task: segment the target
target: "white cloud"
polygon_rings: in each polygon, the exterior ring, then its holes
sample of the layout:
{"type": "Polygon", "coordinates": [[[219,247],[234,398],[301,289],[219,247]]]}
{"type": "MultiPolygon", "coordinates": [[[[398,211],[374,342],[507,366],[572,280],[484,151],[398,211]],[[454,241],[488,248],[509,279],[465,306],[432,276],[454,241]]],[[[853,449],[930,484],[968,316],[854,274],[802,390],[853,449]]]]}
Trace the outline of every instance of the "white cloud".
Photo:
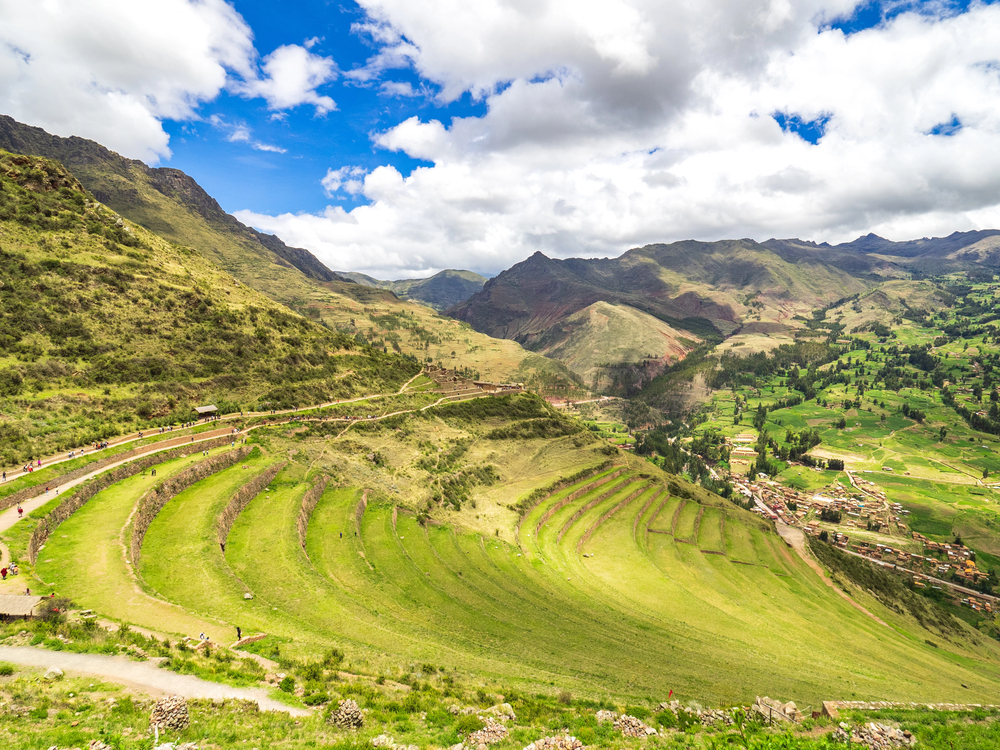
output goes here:
{"type": "Polygon", "coordinates": [[[208,118],[208,122],[214,127],[225,133],[227,141],[234,143],[245,143],[255,150],[286,154],[287,150],[276,145],[261,142],[253,138],[251,129],[245,123],[229,123],[222,115],[214,114],[208,118]]]}
{"type": "Polygon", "coordinates": [[[251,30],[240,14],[225,0],[158,0],[154,3],[131,0],[36,0],[0,0],[0,102],[5,113],[62,136],[77,135],[93,139],[123,154],[153,162],[170,155],[169,137],[161,125],[162,120],[196,120],[199,108],[229,86],[248,96],[264,97],[271,108],[280,109],[309,104],[322,114],[336,108],[332,100],[314,90],[335,76],[333,61],[296,46],[282,47],[259,62],[251,30]]]}
{"type": "Polygon", "coordinates": [[[586,3],[579,0],[443,0],[432,7],[403,0],[360,0],[370,15],[366,30],[381,48],[357,76],[373,81],[392,67],[411,67],[448,101],[468,91],[486,101],[487,114],[448,121],[413,117],[373,137],[377,145],[434,163],[405,177],[387,166],[364,176],[359,192],[370,204],[313,215],[266,216],[244,212],[241,219],[316,252],[332,268],[365,270],[386,277],[458,265],[495,273],[537,250],[561,257],[615,255],[634,245],[687,238],[796,236],[838,242],[871,230],[898,239],[996,225],[1000,201],[1000,6],[973,5],[967,12],[908,13],[849,37],[825,24],[852,10],[853,0],[704,0],[698,3],[631,0],[586,3]],[[778,110],[806,121],[829,115],[824,136],[816,146],[781,128],[770,115],[778,110]],[[928,134],[954,121],[952,136],[928,134]]]}
{"type": "Polygon", "coordinates": [[[340,190],[351,195],[358,195],[363,191],[364,184],[361,178],[366,173],[363,168],[355,166],[346,166],[336,170],[330,169],[321,181],[325,194],[329,197],[334,197],[340,190]]]}
{"type": "Polygon", "coordinates": [[[337,69],[333,59],[314,54],[304,47],[296,45],[283,45],[262,60],[264,78],[255,78],[233,85],[234,90],[247,96],[264,98],[271,109],[282,110],[305,104],[314,105],[318,114],[325,114],[336,109],[335,101],[328,96],[318,94],[315,89],[337,78],[337,69]]]}

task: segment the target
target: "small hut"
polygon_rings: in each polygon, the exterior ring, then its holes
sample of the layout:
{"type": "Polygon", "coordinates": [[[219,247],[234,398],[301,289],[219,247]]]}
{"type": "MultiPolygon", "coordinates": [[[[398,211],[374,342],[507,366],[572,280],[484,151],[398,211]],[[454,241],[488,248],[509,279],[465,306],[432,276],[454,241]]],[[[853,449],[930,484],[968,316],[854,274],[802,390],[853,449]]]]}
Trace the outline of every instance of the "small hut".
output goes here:
{"type": "Polygon", "coordinates": [[[218,412],[218,408],[214,405],[205,405],[203,406],[196,406],[195,409],[196,413],[201,417],[212,415],[218,412]]]}
{"type": "Polygon", "coordinates": [[[37,596],[15,595],[0,595],[0,621],[7,621],[17,619],[30,619],[39,616],[39,605],[45,597],[37,596]]]}

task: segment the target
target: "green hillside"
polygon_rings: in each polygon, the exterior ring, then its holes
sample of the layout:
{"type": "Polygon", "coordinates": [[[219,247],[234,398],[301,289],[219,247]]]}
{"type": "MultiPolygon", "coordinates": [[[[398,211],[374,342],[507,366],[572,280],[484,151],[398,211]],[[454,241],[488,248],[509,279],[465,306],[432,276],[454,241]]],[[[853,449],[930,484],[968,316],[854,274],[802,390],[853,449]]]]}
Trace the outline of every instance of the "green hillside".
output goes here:
{"type": "Polygon", "coordinates": [[[565,364],[596,390],[601,387],[609,364],[640,363],[648,370],[648,377],[653,377],[663,366],[682,360],[701,340],[689,332],[678,330],[651,315],[625,305],[614,305],[604,302],[597,302],[566,318],[560,325],[552,327],[541,336],[535,344],[539,352],[565,364]]]}
{"type": "Polygon", "coordinates": [[[152,169],[138,161],[125,159],[94,142],[77,137],[61,138],[0,115],[0,148],[61,161],[99,201],[128,220],[211,261],[234,278],[316,322],[324,323],[356,339],[359,343],[370,342],[383,349],[467,369],[487,380],[524,382],[533,388],[561,395],[577,395],[581,385],[565,365],[527,351],[514,342],[498,341],[428,310],[425,305],[442,308],[466,298],[482,286],[483,278],[468,271],[444,271],[429,279],[376,283],[390,287],[371,286],[358,274],[361,284],[331,271],[307,251],[286,246],[279,238],[257,232],[227,214],[192,178],[178,170],[166,168],[152,169]],[[396,294],[414,297],[420,305],[401,300],[396,294]],[[407,335],[400,335],[401,326],[390,321],[405,322],[407,335]]]}
{"type": "Polygon", "coordinates": [[[269,634],[261,646],[304,657],[338,647],[353,667],[390,675],[410,664],[429,664],[461,680],[501,682],[531,691],[553,684],[579,695],[638,700],[675,690],[679,695],[717,703],[745,702],[756,694],[788,695],[813,704],[835,697],[910,700],[966,699],[987,702],[1000,684],[1000,645],[947,615],[922,625],[904,609],[893,611],[862,589],[845,584],[852,598],[888,627],[846,601],[782,543],[769,524],[730,503],[608,447],[531,395],[441,405],[369,423],[295,421],[250,432],[252,455],[206,476],[168,499],[143,536],[137,586],[115,540],[154,481],[167,482],[191,465],[191,457],[164,462],[156,479],[135,475],[98,494],[49,537],[36,573],[80,605],[172,637],[204,631],[223,642],[236,627],[269,634]],[[220,516],[237,492],[270,466],[279,472],[232,523],[223,553],[217,531],[220,516]]]}
{"type": "Polygon", "coordinates": [[[196,404],[216,401],[225,411],[266,404],[271,408],[317,403],[365,392],[394,391],[420,369],[412,360],[385,353],[301,317],[252,289],[190,249],[174,245],[137,226],[93,200],[72,175],[55,162],[0,152],[0,401],[3,414],[0,459],[5,466],[54,451],[85,445],[132,429],[187,421],[196,404]]]}

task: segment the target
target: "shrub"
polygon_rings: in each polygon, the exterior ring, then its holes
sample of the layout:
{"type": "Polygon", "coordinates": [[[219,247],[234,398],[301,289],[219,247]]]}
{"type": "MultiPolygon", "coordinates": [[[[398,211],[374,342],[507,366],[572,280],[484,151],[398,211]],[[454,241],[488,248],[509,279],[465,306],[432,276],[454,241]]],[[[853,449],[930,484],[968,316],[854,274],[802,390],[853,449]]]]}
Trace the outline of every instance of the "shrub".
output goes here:
{"type": "Polygon", "coordinates": [[[672,711],[662,711],[656,715],[655,719],[658,725],[665,728],[674,728],[677,724],[677,719],[675,715],[672,711]]]}
{"type": "Polygon", "coordinates": [[[479,730],[484,727],[484,723],[477,715],[471,714],[459,718],[455,724],[455,730],[460,734],[468,734],[479,730]]]}
{"type": "Polygon", "coordinates": [[[292,693],[295,688],[295,682],[293,678],[287,676],[282,679],[278,686],[280,690],[286,693],[292,693]]]}
{"type": "Polygon", "coordinates": [[[0,664],[0,676],[8,676],[12,675],[16,672],[14,665],[9,663],[4,662],[0,664]]]}

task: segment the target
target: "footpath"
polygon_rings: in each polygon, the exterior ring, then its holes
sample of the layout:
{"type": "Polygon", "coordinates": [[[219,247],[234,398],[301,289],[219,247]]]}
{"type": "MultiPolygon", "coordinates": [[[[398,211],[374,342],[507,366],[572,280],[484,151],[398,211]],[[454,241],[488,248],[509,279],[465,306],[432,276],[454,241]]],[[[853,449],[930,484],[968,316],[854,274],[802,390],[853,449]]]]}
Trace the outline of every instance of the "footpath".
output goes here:
{"type": "Polygon", "coordinates": [[[194,676],[177,674],[160,668],[153,662],[136,662],[122,656],[51,651],[30,647],[0,646],[0,660],[19,665],[46,669],[57,668],[65,672],[92,675],[144,691],[155,697],[170,695],[180,695],[186,698],[199,698],[216,700],[233,699],[242,699],[256,702],[261,710],[289,712],[292,716],[309,716],[310,711],[288,706],[269,697],[268,692],[261,688],[239,688],[203,680],[194,676]]]}

